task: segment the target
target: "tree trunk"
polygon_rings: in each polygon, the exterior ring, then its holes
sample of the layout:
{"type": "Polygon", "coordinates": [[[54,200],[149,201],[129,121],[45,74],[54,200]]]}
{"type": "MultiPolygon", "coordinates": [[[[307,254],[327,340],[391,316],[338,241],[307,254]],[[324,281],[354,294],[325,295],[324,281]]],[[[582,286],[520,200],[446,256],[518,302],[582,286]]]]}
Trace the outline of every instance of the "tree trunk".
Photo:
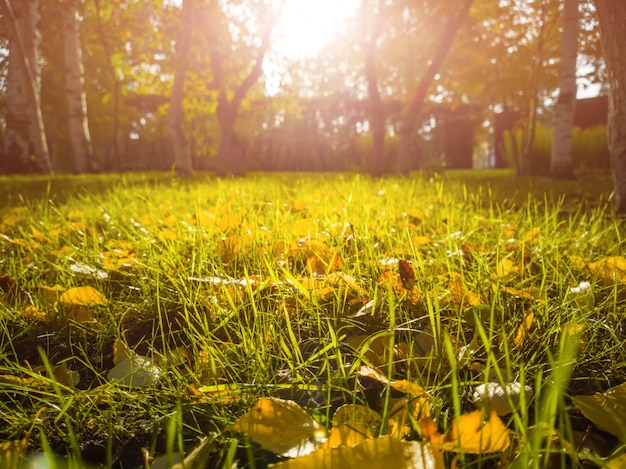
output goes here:
{"type": "Polygon", "coordinates": [[[13,173],[21,173],[33,170],[44,173],[52,173],[52,168],[44,128],[40,102],[41,90],[40,44],[41,36],[38,26],[39,21],[38,0],[15,0],[11,3],[7,0],[0,0],[0,11],[4,17],[9,39],[9,62],[6,83],[6,116],[5,147],[4,155],[6,159],[3,165],[5,171],[13,173]]]}
{"type": "Polygon", "coordinates": [[[241,174],[245,174],[245,168],[236,167],[233,157],[233,149],[235,130],[235,124],[240,104],[234,100],[229,102],[224,89],[218,94],[218,102],[216,111],[216,115],[220,129],[220,139],[215,167],[215,172],[218,177],[224,177],[234,173],[241,174]]]}
{"type": "Polygon", "coordinates": [[[365,74],[367,82],[369,100],[368,113],[369,114],[368,121],[372,138],[372,144],[370,164],[370,172],[372,176],[377,177],[382,176],[386,171],[386,167],[384,147],[386,115],[379,92],[375,58],[376,44],[383,30],[381,17],[382,13],[382,2],[378,1],[376,6],[377,12],[370,12],[367,1],[361,4],[363,18],[362,22],[364,28],[367,23],[367,15],[371,13],[376,16],[374,21],[374,25],[371,31],[363,31],[363,48],[365,53],[364,62],[365,74]]]}
{"type": "MultiPolygon", "coordinates": [[[[265,25],[260,45],[257,50],[257,55],[250,71],[235,90],[232,99],[228,100],[222,77],[221,64],[214,64],[217,68],[214,72],[219,77],[222,87],[218,97],[218,103],[216,113],[220,128],[220,143],[215,165],[216,176],[223,177],[230,174],[245,175],[245,163],[242,158],[233,158],[233,154],[238,156],[239,150],[233,146],[240,143],[234,128],[237,116],[242,102],[249,90],[257,81],[263,72],[262,67],[264,58],[270,46],[271,34],[286,4],[286,0],[282,0],[265,25]]],[[[207,41],[211,40],[210,36],[204,31],[207,41]]]]}
{"type": "Polygon", "coordinates": [[[190,46],[191,44],[193,21],[195,5],[192,0],[183,0],[182,7],[182,16],[180,29],[176,44],[176,68],[170,100],[169,131],[173,146],[174,156],[174,163],[178,174],[183,177],[191,177],[193,174],[193,168],[190,149],[186,138],[184,134],[184,112],[183,108],[184,88],[190,46]]]}
{"type": "Polygon", "coordinates": [[[452,45],[453,40],[465,20],[474,1],[475,0],[465,0],[463,4],[459,7],[459,12],[457,16],[448,22],[443,31],[439,40],[435,53],[429,66],[416,87],[415,94],[408,112],[403,122],[400,134],[400,140],[398,154],[398,169],[401,174],[408,174],[414,165],[412,156],[413,138],[416,128],[418,117],[420,116],[429,88],[442,65],[452,45]]]}
{"type": "Polygon", "coordinates": [[[113,84],[113,111],[111,116],[113,127],[106,151],[106,162],[103,162],[103,166],[113,170],[118,170],[122,167],[120,153],[119,137],[120,131],[120,101],[121,79],[118,74],[115,64],[113,62],[111,48],[104,31],[104,27],[102,21],[102,12],[99,0],[94,0],[95,11],[97,30],[100,41],[107,59],[108,70],[113,84]]]}
{"type": "Polygon", "coordinates": [[[624,123],[626,119],[626,61],[624,57],[623,47],[626,36],[626,2],[614,0],[596,0],[596,4],[600,23],[600,32],[604,55],[607,66],[610,89],[609,94],[608,139],[615,189],[614,193],[616,214],[621,217],[626,217],[626,127],[624,123]]]}
{"type": "Polygon", "coordinates": [[[562,41],[561,48],[559,76],[560,91],[558,100],[555,107],[550,168],[551,175],[558,178],[575,179],[572,151],[572,131],[576,97],[576,79],[579,20],[578,8],[580,0],[564,0],[562,41]]]}
{"type": "Polygon", "coordinates": [[[65,79],[68,108],[68,119],[70,139],[74,162],[74,173],[84,173],[94,167],[93,150],[88,124],[83,62],[79,34],[77,15],[78,0],[64,0],[62,5],[63,21],[63,35],[65,59],[65,79]]]}

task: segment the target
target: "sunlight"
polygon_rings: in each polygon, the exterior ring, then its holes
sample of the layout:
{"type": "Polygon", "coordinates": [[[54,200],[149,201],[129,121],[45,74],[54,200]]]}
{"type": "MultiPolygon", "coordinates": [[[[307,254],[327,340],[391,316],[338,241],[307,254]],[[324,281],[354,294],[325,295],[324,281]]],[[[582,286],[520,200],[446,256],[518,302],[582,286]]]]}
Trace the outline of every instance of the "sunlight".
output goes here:
{"type": "Polygon", "coordinates": [[[286,6],[277,29],[274,44],[275,50],[290,58],[309,57],[315,55],[326,42],[330,40],[335,32],[341,28],[343,23],[357,5],[357,0],[287,0],[286,6]]]}

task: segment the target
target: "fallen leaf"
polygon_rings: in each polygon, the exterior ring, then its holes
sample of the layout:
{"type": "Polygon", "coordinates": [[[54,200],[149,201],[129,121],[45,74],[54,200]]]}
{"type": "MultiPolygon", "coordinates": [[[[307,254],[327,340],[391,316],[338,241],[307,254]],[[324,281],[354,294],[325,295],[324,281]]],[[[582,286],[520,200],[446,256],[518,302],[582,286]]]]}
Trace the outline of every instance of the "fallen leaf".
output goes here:
{"type": "Polygon", "coordinates": [[[532,399],[533,394],[531,386],[523,386],[519,383],[509,383],[503,386],[495,382],[489,382],[482,385],[475,386],[473,396],[474,403],[478,406],[484,406],[486,409],[495,411],[500,416],[508,415],[518,408],[522,400],[523,395],[525,403],[529,404],[532,399]]]}
{"type": "Polygon", "coordinates": [[[526,244],[536,245],[536,244],[540,243],[541,239],[541,235],[540,230],[537,226],[527,232],[524,236],[522,241],[526,244]]]}
{"type": "Polygon", "coordinates": [[[519,266],[514,264],[512,260],[508,258],[504,258],[499,261],[496,267],[496,273],[497,277],[501,278],[511,276],[519,273],[519,266]]]}
{"type": "Polygon", "coordinates": [[[397,400],[391,408],[389,412],[390,417],[388,422],[389,426],[389,435],[401,439],[410,436],[414,429],[413,423],[417,423],[422,419],[428,417],[431,413],[431,408],[430,399],[425,395],[421,397],[415,398],[410,395],[397,400]]]}
{"type": "Polygon", "coordinates": [[[95,268],[83,263],[74,263],[70,265],[70,270],[75,274],[79,276],[88,277],[92,277],[98,279],[104,280],[108,278],[108,273],[95,268]]]}
{"type": "Polygon", "coordinates": [[[603,467],[605,469],[623,469],[626,465],[626,453],[622,453],[621,455],[615,458],[609,460],[603,467]]]}
{"type": "Polygon", "coordinates": [[[48,323],[52,321],[53,316],[41,310],[36,307],[31,305],[26,307],[23,311],[17,311],[25,319],[48,323]]]}
{"type": "Polygon", "coordinates": [[[622,283],[626,282],[626,259],[622,256],[615,256],[613,257],[607,257],[596,262],[590,263],[587,266],[591,273],[595,275],[602,280],[603,283],[610,284],[617,282],[622,283]]]}
{"type": "Polygon", "coordinates": [[[226,427],[226,430],[244,433],[264,448],[285,457],[296,457],[308,454],[316,450],[323,442],[325,431],[303,408],[293,401],[274,398],[260,398],[256,406],[240,417],[232,424],[226,427]]]}
{"type": "Polygon", "coordinates": [[[523,322],[519,327],[514,339],[514,343],[515,347],[521,346],[526,340],[528,336],[529,332],[534,320],[534,313],[532,310],[527,313],[523,322]]]}
{"type": "Polygon", "coordinates": [[[420,398],[424,399],[424,402],[420,404],[424,416],[430,414],[430,406],[429,402],[430,398],[426,392],[419,384],[411,382],[407,380],[390,380],[378,370],[367,366],[361,366],[358,372],[361,376],[366,376],[376,380],[383,384],[388,385],[397,391],[405,393],[414,398],[420,398]]]}
{"type": "Polygon", "coordinates": [[[0,442],[0,466],[4,469],[17,469],[22,467],[28,444],[27,438],[24,439],[4,442],[0,442]]]}
{"type": "Polygon", "coordinates": [[[434,448],[428,442],[402,441],[389,436],[372,439],[368,439],[355,446],[341,446],[330,449],[321,449],[306,456],[278,463],[270,466],[279,469],[380,469],[392,468],[397,469],[443,469],[445,466],[442,453],[434,448]]]}
{"type": "Polygon", "coordinates": [[[150,387],[156,385],[160,379],[162,371],[150,358],[139,355],[129,348],[124,341],[118,338],[114,343],[114,355],[113,359],[115,366],[107,373],[107,380],[112,381],[116,381],[123,385],[138,387],[150,387]]]}
{"type": "Polygon", "coordinates": [[[483,422],[483,412],[479,410],[474,412],[460,415],[457,419],[453,420],[452,425],[448,432],[440,438],[436,438],[430,439],[434,447],[441,450],[473,454],[481,454],[495,452],[500,452],[505,450],[511,445],[510,432],[504,425],[498,416],[495,411],[490,412],[488,421],[483,422]]]}
{"type": "Polygon", "coordinates": [[[95,306],[100,306],[107,303],[107,299],[97,290],[90,286],[85,286],[81,287],[69,288],[67,291],[60,296],[59,301],[65,306],[84,306],[88,307],[95,306]]]}
{"type": "Polygon", "coordinates": [[[354,446],[360,443],[366,439],[373,438],[378,431],[381,421],[381,416],[375,411],[364,406],[352,404],[347,404],[338,408],[333,416],[331,432],[327,440],[320,448],[333,448],[339,446],[354,446]]]}
{"type": "Polygon", "coordinates": [[[600,429],[614,435],[623,441],[626,441],[626,382],[609,389],[602,393],[598,393],[591,395],[586,395],[572,396],[572,404],[579,410],[595,425],[600,429]]]}
{"type": "Polygon", "coordinates": [[[398,269],[402,285],[406,290],[411,290],[415,285],[415,272],[409,261],[401,259],[398,262],[398,269]]]}

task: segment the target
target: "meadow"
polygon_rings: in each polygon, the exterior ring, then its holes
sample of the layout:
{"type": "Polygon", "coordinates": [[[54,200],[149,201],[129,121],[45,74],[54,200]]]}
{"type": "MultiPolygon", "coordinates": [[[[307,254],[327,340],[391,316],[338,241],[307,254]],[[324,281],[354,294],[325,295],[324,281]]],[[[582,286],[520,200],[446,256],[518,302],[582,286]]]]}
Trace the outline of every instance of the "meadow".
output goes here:
{"type": "Polygon", "coordinates": [[[478,172],[376,179],[357,174],[279,174],[220,180],[204,174],[184,181],[169,173],[0,178],[0,467],[113,467],[117,468],[210,467],[403,467],[408,468],[495,467],[626,467],[626,270],[624,222],[612,216],[610,176],[590,173],[585,180],[516,179],[507,172],[478,172]]]}

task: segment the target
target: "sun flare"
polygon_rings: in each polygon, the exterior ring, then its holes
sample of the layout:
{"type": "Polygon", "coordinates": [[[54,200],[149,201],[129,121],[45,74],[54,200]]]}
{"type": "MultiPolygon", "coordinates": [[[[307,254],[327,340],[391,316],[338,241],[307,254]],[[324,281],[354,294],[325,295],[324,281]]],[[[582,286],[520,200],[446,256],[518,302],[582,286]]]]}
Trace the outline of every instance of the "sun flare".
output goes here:
{"type": "Polygon", "coordinates": [[[275,44],[275,48],[289,57],[296,58],[316,55],[319,50],[333,35],[337,31],[341,29],[346,19],[356,7],[358,0],[287,0],[278,28],[275,44]]]}

